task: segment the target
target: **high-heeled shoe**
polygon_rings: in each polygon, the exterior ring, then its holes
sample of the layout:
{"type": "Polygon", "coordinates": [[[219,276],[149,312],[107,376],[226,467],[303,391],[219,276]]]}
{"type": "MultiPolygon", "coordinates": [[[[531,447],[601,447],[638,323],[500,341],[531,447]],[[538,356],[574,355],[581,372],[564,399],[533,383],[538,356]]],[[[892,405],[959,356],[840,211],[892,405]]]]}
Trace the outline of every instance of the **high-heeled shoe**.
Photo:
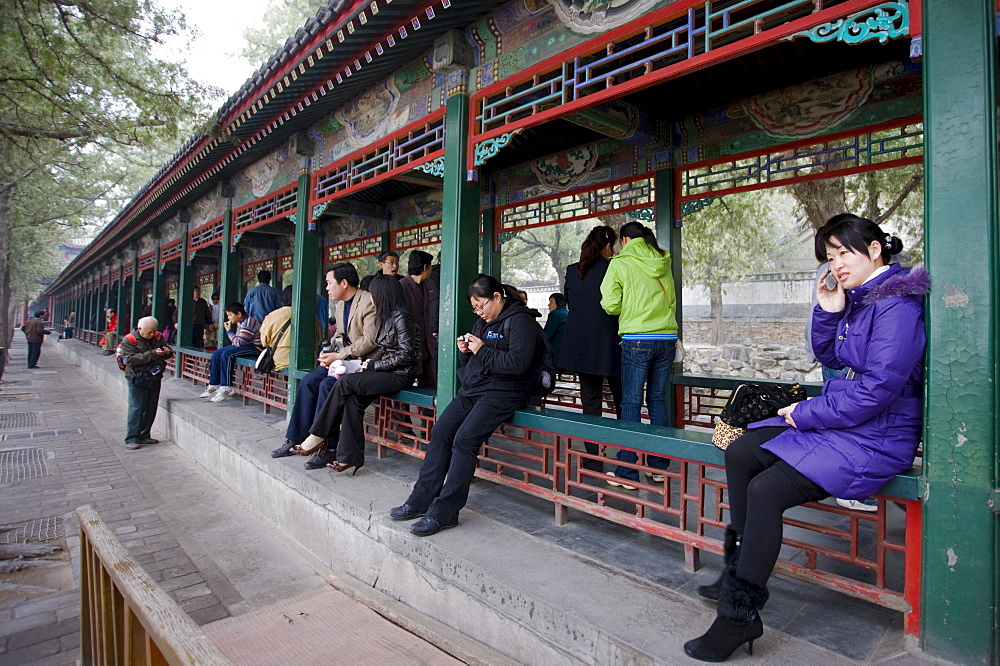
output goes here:
{"type": "Polygon", "coordinates": [[[352,476],[356,475],[357,471],[365,464],[363,462],[350,464],[335,462],[329,464],[326,466],[337,472],[344,472],[353,468],[355,468],[351,475],[352,476]]]}
{"type": "Polygon", "coordinates": [[[708,662],[720,662],[725,661],[741,646],[746,644],[748,654],[753,655],[753,642],[763,635],[763,626],[759,615],[755,615],[754,620],[746,623],[721,617],[717,617],[707,632],[702,636],[685,643],[684,650],[687,655],[695,659],[708,662]]]}
{"type": "Polygon", "coordinates": [[[312,454],[324,444],[326,440],[318,436],[310,434],[302,443],[291,448],[289,452],[299,455],[307,456],[312,454]]]}
{"type": "Polygon", "coordinates": [[[716,618],[707,632],[701,636],[684,644],[685,654],[695,659],[711,662],[719,662],[727,660],[737,648],[747,643],[748,653],[752,655],[753,642],[763,635],[763,625],[758,611],[766,602],[769,595],[767,588],[758,586],[739,578],[727,569],[723,574],[723,578],[716,618]]]}

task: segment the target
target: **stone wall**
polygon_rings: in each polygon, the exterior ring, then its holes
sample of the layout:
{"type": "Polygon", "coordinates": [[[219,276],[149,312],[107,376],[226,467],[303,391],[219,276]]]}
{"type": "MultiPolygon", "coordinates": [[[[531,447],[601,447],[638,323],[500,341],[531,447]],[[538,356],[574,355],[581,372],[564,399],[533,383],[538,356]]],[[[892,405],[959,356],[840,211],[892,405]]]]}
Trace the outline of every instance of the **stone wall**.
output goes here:
{"type": "Polygon", "coordinates": [[[809,361],[804,345],[805,322],[801,320],[725,319],[722,344],[715,346],[707,344],[711,321],[700,318],[684,320],[684,350],[683,373],[762,379],[814,382],[821,381],[820,363],[809,361]]]}

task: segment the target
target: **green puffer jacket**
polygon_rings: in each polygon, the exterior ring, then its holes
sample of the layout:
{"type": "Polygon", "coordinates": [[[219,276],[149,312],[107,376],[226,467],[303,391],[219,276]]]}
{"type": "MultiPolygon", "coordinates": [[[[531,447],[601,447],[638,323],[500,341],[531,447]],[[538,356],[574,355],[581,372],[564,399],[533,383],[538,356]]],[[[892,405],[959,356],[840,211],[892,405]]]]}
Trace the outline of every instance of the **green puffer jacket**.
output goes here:
{"type": "Polygon", "coordinates": [[[661,256],[642,239],[636,238],[629,241],[618,256],[613,257],[601,286],[602,297],[601,306],[609,315],[619,315],[619,336],[640,334],[677,335],[675,291],[671,271],[670,253],[666,252],[661,256]]]}

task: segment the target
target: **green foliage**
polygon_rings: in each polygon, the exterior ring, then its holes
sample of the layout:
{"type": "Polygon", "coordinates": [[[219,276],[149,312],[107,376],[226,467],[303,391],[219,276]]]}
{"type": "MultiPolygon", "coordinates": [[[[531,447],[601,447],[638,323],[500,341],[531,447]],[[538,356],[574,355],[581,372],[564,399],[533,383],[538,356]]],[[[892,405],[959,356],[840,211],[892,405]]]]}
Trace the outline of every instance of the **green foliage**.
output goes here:
{"type": "Polygon", "coordinates": [[[53,268],[46,258],[68,230],[84,226],[97,227],[109,220],[169,156],[166,151],[180,142],[190,128],[207,115],[200,101],[212,92],[189,78],[182,66],[156,58],[151,50],[166,37],[186,30],[182,14],[163,10],[150,0],[107,0],[97,3],[50,0],[5,0],[0,23],[0,318],[5,315],[12,288],[31,291],[31,282],[53,268]]]}
{"type": "Polygon", "coordinates": [[[774,270],[786,255],[787,241],[790,230],[787,219],[779,219],[778,212],[785,208],[781,193],[771,189],[733,194],[716,200],[700,211],[685,217],[682,238],[683,277],[686,284],[721,285],[727,282],[741,282],[754,274],[774,270]]]}
{"type": "MultiPolygon", "coordinates": [[[[596,218],[534,228],[522,231],[502,246],[501,265],[502,281],[520,287],[536,285],[558,285],[557,291],[563,292],[566,266],[579,260],[580,250],[583,241],[594,226],[604,224],[604,218],[596,218]]],[[[624,220],[615,225],[612,220],[623,217],[619,215],[604,216],[617,228],[624,220]]]]}
{"type": "Polygon", "coordinates": [[[243,38],[246,43],[239,53],[240,57],[256,67],[263,64],[285,44],[286,40],[296,32],[310,17],[314,16],[319,8],[327,4],[324,0],[272,0],[265,11],[259,26],[245,28],[243,38]]]}

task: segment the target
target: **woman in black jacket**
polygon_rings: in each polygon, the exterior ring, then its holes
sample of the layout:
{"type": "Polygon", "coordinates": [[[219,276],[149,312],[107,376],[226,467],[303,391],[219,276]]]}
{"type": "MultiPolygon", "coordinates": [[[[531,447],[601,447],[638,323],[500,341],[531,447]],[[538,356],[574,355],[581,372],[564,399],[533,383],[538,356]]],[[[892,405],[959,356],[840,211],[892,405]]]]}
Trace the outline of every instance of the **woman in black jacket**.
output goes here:
{"type": "Polygon", "coordinates": [[[301,445],[302,453],[309,453],[317,449],[326,439],[328,451],[336,451],[336,461],[326,465],[339,473],[354,468],[353,476],[364,464],[364,446],[363,415],[366,408],[379,396],[393,393],[412,385],[414,378],[421,372],[420,335],[419,330],[406,305],[400,284],[393,276],[381,275],[371,280],[370,289],[378,320],[377,351],[361,365],[364,371],[340,376],[325,402],[318,412],[310,429],[311,435],[301,445]]]}
{"type": "Polygon", "coordinates": [[[535,378],[536,348],[542,332],[534,317],[512,289],[507,289],[491,276],[481,275],[468,289],[470,304],[479,318],[471,333],[458,337],[457,344],[463,366],[458,373],[462,387],[434,424],[425,459],[412,493],[404,504],[391,510],[390,517],[395,520],[409,520],[424,516],[409,529],[414,535],[427,536],[458,524],[458,514],[466,503],[480,448],[490,435],[516,411],[527,406],[535,378]]]}
{"type": "MultiPolygon", "coordinates": [[[[603,386],[606,379],[611,392],[617,417],[621,418],[622,385],[621,380],[621,339],[618,333],[618,317],[606,313],[601,306],[601,284],[608,269],[617,235],[612,228],[600,224],[591,230],[581,247],[580,262],[567,266],[565,278],[565,294],[569,308],[558,366],[579,376],[582,413],[595,416],[603,416],[603,386]]],[[[586,469],[603,473],[603,462],[588,458],[581,462],[586,469]]],[[[587,453],[596,454],[600,451],[597,444],[585,442],[587,453]]]]}

